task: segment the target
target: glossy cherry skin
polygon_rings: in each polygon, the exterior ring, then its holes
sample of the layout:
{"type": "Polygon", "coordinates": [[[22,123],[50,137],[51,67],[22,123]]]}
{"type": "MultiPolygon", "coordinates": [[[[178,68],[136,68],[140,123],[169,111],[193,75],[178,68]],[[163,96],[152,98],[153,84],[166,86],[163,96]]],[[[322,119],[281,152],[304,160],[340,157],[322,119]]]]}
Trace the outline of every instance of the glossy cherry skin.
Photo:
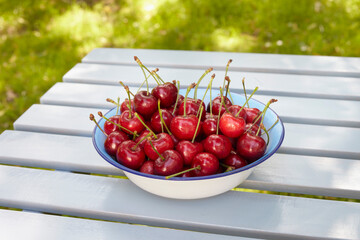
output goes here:
{"type": "Polygon", "coordinates": [[[154,173],[154,161],[148,160],[149,161],[145,161],[141,167],[139,171],[143,173],[149,174],[153,175],[154,173]]]}
{"type": "MultiPolygon", "coordinates": [[[[129,100],[127,98],[121,103],[120,107],[120,111],[123,112],[126,110],[129,110],[129,100]]],[[[131,108],[134,113],[135,109],[134,101],[132,98],[131,103],[131,108]]]]}
{"type": "Polygon", "coordinates": [[[229,166],[235,169],[237,169],[243,167],[247,165],[247,161],[245,159],[234,153],[230,153],[230,155],[223,160],[223,162],[224,164],[229,166]]]}
{"type": "Polygon", "coordinates": [[[244,107],[241,111],[242,106],[236,105],[232,105],[228,107],[229,112],[233,115],[236,116],[238,113],[238,117],[240,117],[244,119],[245,121],[247,117],[245,110],[245,109],[244,107]]]}
{"type": "Polygon", "coordinates": [[[216,133],[217,127],[217,116],[213,115],[212,116],[208,115],[206,115],[204,121],[202,123],[202,133],[206,136],[208,136],[216,133]]]}
{"type": "MultiPolygon", "coordinates": [[[[125,110],[127,111],[122,112],[120,119],[120,125],[125,128],[128,129],[123,131],[129,134],[132,134],[126,130],[128,130],[132,132],[136,132],[139,133],[143,131],[145,127],[143,125],[139,119],[135,116],[134,111],[131,115],[131,117],[130,119],[129,110],[125,110]]],[[[143,122],[144,120],[144,119],[140,114],[139,116],[143,122]]]]}
{"type": "Polygon", "coordinates": [[[118,148],[120,144],[124,141],[129,140],[129,139],[128,135],[123,132],[119,131],[115,131],[111,133],[110,133],[106,139],[104,143],[104,146],[105,150],[109,155],[114,156],[115,156],[118,148]]]}
{"type": "MultiPolygon", "coordinates": [[[[260,113],[261,115],[261,111],[259,109],[255,108],[244,108],[247,116],[246,119],[246,123],[253,123],[259,115],[260,113]]],[[[257,120],[256,124],[259,125],[261,121],[261,116],[258,121],[257,120]]]]}
{"type": "MultiPolygon", "coordinates": [[[[221,114],[219,115],[222,115],[225,111],[226,110],[224,106],[221,106],[221,96],[217,96],[219,97],[214,98],[212,102],[212,112],[214,115],[218,115],[218,114],[221,109],[221,114]]],[[[224,102],[227,107],[230,107],[232,104],[230,100],[226,97],[226,99],[224,95],[224,102]]],[[[208,104],[207,109],[208,112],[210,112],[210,104],[208,104]]]]}
{"type": "Polygon", "coordinates": [[[161,108],[166,108],[171,106],[176,102],[178,90],[176,86],[173,83],[167,82],[163,84],[161,84],[159,85],[154,88],[153,89],[151,93],[155,98],[160,99],[160,104],[161,108]]]}
{"type": "Polygon", "coordinates": [[[196,131],[197,124],[199,119],[194,115],[189,115],[185,116],[181,115],[178,115],[172,119],[170,126],[170,130],[175,137],[179,140],[192,140],[192,139],[194,135],[198,136],[200,132],[200,130],[196,131]]]}
{"type": "Polygon", "coordinates": [[[255,161],[260,158],[265,154],[266,148],[266,143],[264,139],[259,136],[253,135],[249,133],[245,133],[240,137],[239,138],[237,142],[237,153],[242,157],[246,159],[250,163],[255,161]]]}
{"type": "Polygon", "coordinates": [[[158,175],[165,176],[171,175],[179,172],[182,171],[183,167],[183,160],[181,156],[177,151],[173,150],[167,150],[162,153],[162,155],[163,159],[159,157],[154,161],[154,174],[158,175]]]}
{"type": "Polygon", "coordinates": [[[235,117],[233,114],[229,113],[224,113],[221,117],[219,123],[219,127],[222,133],[226,136],[232,138],[237,138],[243,134],[245,130],[246,121],[243,118],[239,117],[235,117]]]}
{"type": "Polygon", "coordinates": [[[146,119],[149,119],[152,115],[152,114],[158,110],[157,102],[157,98],[150,94],[150,92],[148,95],[147,91],[139,91],[139,92],[135,94],[134,99],[135,110],[146,119]]]}
{"type": "MultiPolygon", "coordinates": [[[[155,112],[152,116],[150,122],[152,130],[156,133],[158,133],[162,132],[162,124],[159,112],[155,112]]],[[[166,109],[161,109],[163,119],[167,127],[170,128],[170,124],[173,117],[172,113],[166,109]]],[[[163,131],[166,132],[166,129],[164,125],[163,127],[163,131]]]]}
{"type": "Polygon", "coordinates": [[[200,169],[196,169],[193,171],[196,176],[205,176],[212,175],[217,173],[219,168],[219,161],[216,157],[216,156],[210,153],[206,153],[204,152],[196,155],[193,160],[191,167],[194,168],[200,166],[200,169]]]}
{"type": "MultiPolygon", "coordinates": [[[[104,126],[104,130],[107,135],[108,135],[113,132],[116,131],[120,131],[119,127],[108,121],[105,121],[104,126]]],[[[120,120],[121,116],[119,115],[115,115],[111,117],[108,119],[117,124],[120,124],[120,120]]]]}
{"type": "MultiPolygon", "coordinates": [[[[168,150],[175,148],[173,147],[175,146],[173,141],[169,134],[165,133],[160,133],[158,134],[157,135],[157,139],[156,139],[153,137],[151,137],[151,141],[155,149],[161,154],[165,151],[168,150]]],[[[155,160],[159,157],[158,155],[152,147],[149,141],[150,140],[146,140],[144,147],[144,150],[147,157],[151,160],[155,160]]]]}
{"type": "Polygon", "coordinates": [[[146,140],[147,139],[144,139],[150,132],[150,131],[146,129],[142,131],[138,137],[136,137],[135,142],[138,143],[141,139],[142,141],[143,142],[139,143],[139,146],[143,148],[145,144],[146,140]],[[144,140],[142,140],[143,138],[144,140]]]}
{"type": "Polygon", "coordinates": [[[142,148],[138,146],[137,147],[135,142],[130,140],[128,140],[121,143],[116,154],[116,160],[121,164],[129,168],[136,170],[140,168],[144,162],[146,157],[144,152],[142,148]]]}
{"type": "Polygon", "coordinates": [[[176,151],[179,152],[183,159],[185,165],[191,165],[193,158],[199,153],[203,152],[203,146],[201,143],[197,142],[192,143],[191,141],[185,140],[181,140],[176,146],[176,151]]]}
{"type": "Polygon", "coordinates": [[[227,157],[230,153],[232,149],[232,145],[230,141],[227,136],[214,134],[209,136],[205,139],[203,143],[204,149],[206,152],[211,153],[217,157],[219,159],[223,159],[227,157]]]}
{"type": "MultiPolygon", "coordinates": [[[[255,135],[256,135],[257,132],[260,127],[258,126],[260,125],[254,124],[254,125],[251,123],[247,123],[245,127],[245,131],[248,131],[250,134],[255,135]]],[[[261,130],[260,130],[258,135],[260,136],[261,134],[261,130]]]]}
{"type": "Polygon", "coordinates": [[[179,107],[178,111],[178,115],[183,115],[186,107],[186,111],[186,115],[194,115],[196,116],[199,110],[200,106],[204,106],[202,107],[204,108],[201,116],[201,119],[204,119],[206,114],[205,105],[203,102],[201,105],[201,100],[197,99],[198,100],[190,99],[188,98],[186,101],[186,106],[184,104],[184,100],[182,103],[179,107]]]}

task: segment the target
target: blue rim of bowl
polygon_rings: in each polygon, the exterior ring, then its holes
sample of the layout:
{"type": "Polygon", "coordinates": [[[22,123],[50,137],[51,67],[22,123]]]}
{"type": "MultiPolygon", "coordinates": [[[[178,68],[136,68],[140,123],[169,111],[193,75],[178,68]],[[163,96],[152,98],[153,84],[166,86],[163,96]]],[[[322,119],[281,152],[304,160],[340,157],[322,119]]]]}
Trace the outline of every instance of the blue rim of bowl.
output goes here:
{"type": "MultiPolygon", "coordinates": [[[[279,120],[277,124],[281,124],[282,131],[279,142],[278,142],[273,151],[268,153],[264,156],[253,162],[241,168],[222,173],[205,176],[195,177],[185,177],[187,178],[179,177],[174,177],[170,179],[166,179],[165,176],[147,174],[136,170],[131,169],[119,163],[109,155],[106,155],[99,149],[95,140],[95,135],[96,131],[100,131],[96,125],[93,131],[92,137],[92,141],[95,148],[101,157],[112,165],[126,172],[127,172],[144,177],[158,179],[158,180],[175,181],[186,181],[201,180],[205,180],[224,177],[245,171],[254,167],[258,165],[263,162],[269,158],[278,150],[282,143],[284,139],[285,135],[285,128],[281,119],[276,112],[269,108],[276,115],[279,120]]],[[[115,109],[115,107],[106,112],[105,116],[115,109]]],[[[263,103],[257,100],[252,98],[252,100],[264,105],[263,103]]],[[[100,123],[106,119],[101,118],[98,123],[100,123]]]]}

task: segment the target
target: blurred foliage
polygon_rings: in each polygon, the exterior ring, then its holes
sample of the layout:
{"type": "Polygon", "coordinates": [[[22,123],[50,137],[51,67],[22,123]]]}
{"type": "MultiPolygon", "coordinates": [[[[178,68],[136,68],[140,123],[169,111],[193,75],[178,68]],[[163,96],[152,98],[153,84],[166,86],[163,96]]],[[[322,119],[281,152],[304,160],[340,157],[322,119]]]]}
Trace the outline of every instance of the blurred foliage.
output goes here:
{"type": "Polygon", "coordinates": [[[300,1],[278,0],[261,0],[257,1],[245,0],[220,1],[210,0],[125,0],[121,1],[109,0],[98,1],[94,0],[81,1],[67,0],[0,0],[0,133],[6,129],[11,129],[13,122],[31,105],[39,102],[40,96],[56,82],[61,80],[63,75],[84,57],[92,48],[101,47],[170,49],[246,52],[347,56],[360,56],[360,0],[304,0],[300,1]]]}

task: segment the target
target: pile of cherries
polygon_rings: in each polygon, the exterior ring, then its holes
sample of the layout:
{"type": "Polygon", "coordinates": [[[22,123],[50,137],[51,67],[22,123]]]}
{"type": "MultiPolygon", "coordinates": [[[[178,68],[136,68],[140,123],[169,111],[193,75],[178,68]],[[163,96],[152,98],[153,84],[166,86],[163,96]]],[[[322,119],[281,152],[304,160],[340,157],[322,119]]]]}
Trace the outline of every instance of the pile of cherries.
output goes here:
{"type": "Polygon", "coordinates": [[[107,153],[124,166],[144,173],[172,177],[188,177],[205,176],[224,172],[243,167],[248,164],[253,162],[263,156],[266,150],[267,143],[261,135],[267,132],[271,129],[265,129],[262,122],[267,109],[274,99],[270,100],[262,112],[256,108],[250,108],[247,103],[257,89],[248,98],[244,89],[246,101],[242,106],[233,103],[229,89],[230,79],[227,74],[231,59],[227,65],[223,87],[220,87],[220,94],[206,105],[203,100],[209,88],[211,100],[211,86],[216,74],[212,75],[203,99],[197,99],[197,89],[200,82],[213,68],[206,70],[199,80],[188,87],[185,96],[179,94],[179,81],[164,82],[157,73],[158,69],[152,71],[148,70],[136,56],[134,58],[144,73],[147,91],[139,91],[134,94],[130,92],[128,87],[123,85],[129,97],[122,102],[106,99],[117,105],[117,114],[107,119],[101,112],[97,113],[106,120],[102,130],[91,113],[89,118],[96,123],[106,136],[104,147],[107,153]],[[159,84],[149,92],[148,80],[151,77],[159,84]],[[195,88],[193,98],[188,97],[191,88],[195,88]]]}

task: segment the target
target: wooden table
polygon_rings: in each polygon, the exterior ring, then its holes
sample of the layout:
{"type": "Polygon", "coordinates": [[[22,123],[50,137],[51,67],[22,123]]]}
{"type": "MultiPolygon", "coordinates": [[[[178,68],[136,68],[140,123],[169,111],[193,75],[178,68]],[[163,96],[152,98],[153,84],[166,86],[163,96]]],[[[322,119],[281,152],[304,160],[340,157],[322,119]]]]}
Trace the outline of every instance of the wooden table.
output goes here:
{"type": "MultiPolygon", "coordinates": [[[[143,191],[123,177],[123,173],[106,162],[97,154],[93,147],[91,137],[94,124],[88,119],[89,113],[105,112],[113,106],[104,100],[108,97],[115,99],[120,96],[123,100],[126,96],[122,87],[117,83],[121,80],[135,89],[143,79],[142,72],[132,58],[136,55],[150,68],[159,67],[162,78],[168,80],[180,80],[183,86],[196,81],[208,67],[213,67],[217,77],[214,81],[214,86],[220,86],[228,58],[234,59],[229,71],[233,91],[242,93],[241,80],[245,76],[249,92],[257,86],[261,87],[255,98],[265,102],[272,97],[280,101],[271,107],[280,114],[286,129],[285,139],[277,154],[256,169],[252,175],[239,187],[252,189],[356,199],[360,199],[360,58],[207,52],[127,49],[95,49],[86,56],[40,99],[41,104],[33,104],[14,124],[15,130],[6,130],[0,136],[0,205],[6,209],[0,209],[0,239],[184,239],[233,239],[256,238],[283,239],[360,239],[360,203],[344,201],[309,198],[305,196],[288,196],[240,191],[231,191],[218,196],[197,200],[176,200],[159,197],[143,191]]],[[[208,85],[206,80],[201,87],[208,85]]]]}

